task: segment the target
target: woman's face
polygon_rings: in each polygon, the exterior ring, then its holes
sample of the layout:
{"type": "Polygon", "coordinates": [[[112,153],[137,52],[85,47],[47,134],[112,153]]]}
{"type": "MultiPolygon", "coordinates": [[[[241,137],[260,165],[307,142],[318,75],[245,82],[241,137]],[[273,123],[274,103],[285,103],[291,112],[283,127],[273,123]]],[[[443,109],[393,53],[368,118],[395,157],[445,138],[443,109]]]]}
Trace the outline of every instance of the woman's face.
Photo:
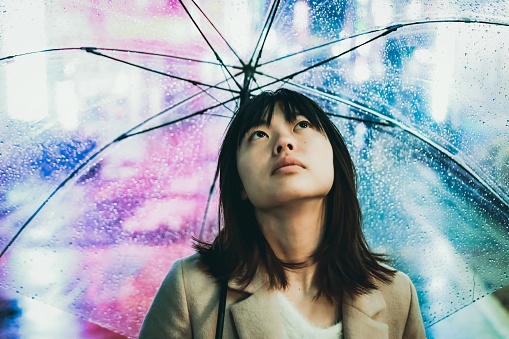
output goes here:
{"type": "Polygon", "coordinates": [[[304,116],[298,114],[294,122],[287,122],[280,105],[276,104],[269,127],[264,124],[250,129],[243,138],[237,152],[237,164],[239,175],[243,185],[243,191],[239,193],[243,199],[248,198],[255,208],[262,209],[281,206],[287,203],[301,199],[322,199],[330,192],[334,179],[333,156],[332,147],[326,136],[318,129],[310,124],[304,116]]]}

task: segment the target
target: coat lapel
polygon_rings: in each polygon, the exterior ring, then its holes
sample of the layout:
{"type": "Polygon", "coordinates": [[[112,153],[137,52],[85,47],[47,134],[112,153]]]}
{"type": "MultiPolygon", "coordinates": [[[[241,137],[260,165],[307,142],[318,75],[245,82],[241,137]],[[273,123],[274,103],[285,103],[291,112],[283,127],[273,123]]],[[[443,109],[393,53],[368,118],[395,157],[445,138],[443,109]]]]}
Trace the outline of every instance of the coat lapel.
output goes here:
{"type": "Polygon", "coordinates": [[[343,315],[343,329],[344,337],[349,339],[358,338],[386,339],[389,337],[388,330],[388,326],[386,316],[386,303],[382,293],[378,290],[374,290],[368,294],[359,296],[352,298],[346,297],[342,307],[343,315]]]}
{"type": "Polygon", "coordinates": [[[238,334],[241,339],[252,338],[272,338],[274,339],[282,337],[282,321],[279,307],[275,293],[265,288],[262,288],[244,300],[235,304],[231,308],[232,315],[238,334]]]}
{"type": "MultiPolygon", "coordinates": [[[[272,339],[281,338],[283,332],[280,308],[276,294],[267,288],[267,284],[261,272],[257,272],[253,280],[246,288],[242,288],[234,281],[229,281],[229,288],[252,294],[245,299],[232,305],[230,309],[237,332],[241,339],[252,338],[265,338],[272,339]]],[[[342,306],[343,316],[343,337],[350,339],[362,338],[383,339],[389,338],[386,310],[387,306],[382,293],[378,290],[374,290],[369,293],[351,298],[346,296],[342,306]]]]}
{"type": "Polygon", "coordinates": [[[239,335],[240,339],[253,338],[261,338],[276,339],[282,337],[282,322],[279,305],[275,292],[268,289],[267,282],[263,280],[263,275],[258,271],[253,280],[246,288],[242,288],[233,281],[228,282],[230,288],[252,294],[245,299],[232,305],[230,309],[235,326],[239,335]]]}

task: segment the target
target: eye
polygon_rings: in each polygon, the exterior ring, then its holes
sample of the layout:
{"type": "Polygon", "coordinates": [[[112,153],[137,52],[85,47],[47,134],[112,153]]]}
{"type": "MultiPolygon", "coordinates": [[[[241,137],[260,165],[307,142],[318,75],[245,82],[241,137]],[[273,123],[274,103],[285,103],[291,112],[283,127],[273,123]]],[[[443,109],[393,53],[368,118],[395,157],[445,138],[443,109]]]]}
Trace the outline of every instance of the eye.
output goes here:
{"type": "Polygon", "coordinates": [[[311,123],[308,121],[305,120],[298,122],[295,127],[297,129],[304,129],[312,127],[311,123]]]}
{"type": "Polygon", "coordinates": [[[269,136],[264,132],[259,130],[254,132],[250,135],[250,136],[248,140],[251,141],[262,138],[267,137],[269,136]]]}

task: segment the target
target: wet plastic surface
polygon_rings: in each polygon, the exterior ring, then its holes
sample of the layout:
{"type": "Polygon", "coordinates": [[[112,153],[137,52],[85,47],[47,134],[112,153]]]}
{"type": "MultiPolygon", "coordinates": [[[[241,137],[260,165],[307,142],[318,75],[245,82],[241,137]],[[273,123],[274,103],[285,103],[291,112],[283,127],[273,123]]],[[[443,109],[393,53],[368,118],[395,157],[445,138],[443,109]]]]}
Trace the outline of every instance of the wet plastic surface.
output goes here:
{"type": "MultiPolygon", "coordinates": [[[[215,49],[210,49],[178,1],[156,2],[39,1],[35,4],[6,0],[0,6],[0,134],[0,286],[39,303],[47,304],[129,335],[135,335],[157,287],[174,260],[191,253],[190,236],[208,238],[216,232],[217,188],[212,190],[218,144],[235,107],[236,82],[243,82],[242,64],[190,0],[185,2],[215,49]],[[224,59],[222,67],[215,57],[214,51],[224,59]]],[[[236,1],[196,1],[245,61],[250,57],[266,22],[274,15],[251,89],[286,86],[311,96],[324,107],[344,135],[359,171],[360,194],[368,243],[376,250],[389,253],[397,268],[409,274],[417,288],[425,321],[430,328],[445,327],[491,294],[509,283],[509,130],[507,90],[509,86],[508,1],[458,1],[236,1]]],[[[486,330],[485,316],[463,325],[474,333],[473,325],[486,330]]]]}

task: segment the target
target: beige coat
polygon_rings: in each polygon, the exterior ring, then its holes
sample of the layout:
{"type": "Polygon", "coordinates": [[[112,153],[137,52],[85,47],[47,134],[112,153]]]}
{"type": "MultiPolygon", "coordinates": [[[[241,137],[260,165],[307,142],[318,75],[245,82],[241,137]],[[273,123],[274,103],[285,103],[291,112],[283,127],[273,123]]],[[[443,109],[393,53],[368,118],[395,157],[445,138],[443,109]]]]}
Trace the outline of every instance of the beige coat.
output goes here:
{"type": "MultiPolygon", "coordinates": [[[[199,267],[198,255],[195,255],[176,261],[158,291],[143,324],[140,334],[140,339],[157,338],[214,338],[216,326],[219,294],[219,285],[199,267]]],[[[399,271],[391,284],[380,283],[377,290],[354,299],[346,299],[342,305],[343,317],[343,337],[347,339],[358,338],[409,338],[413,339],[426,338],[415,289],[409,278],[399,271]]],[[[242,289],[233,282],[229,282],[228,295],[225,314],[223,338],[282,338],[282,323],[278,300],[274,291],[268,289],[262,274],[257,274],[247,288],[242,289]]]]}

